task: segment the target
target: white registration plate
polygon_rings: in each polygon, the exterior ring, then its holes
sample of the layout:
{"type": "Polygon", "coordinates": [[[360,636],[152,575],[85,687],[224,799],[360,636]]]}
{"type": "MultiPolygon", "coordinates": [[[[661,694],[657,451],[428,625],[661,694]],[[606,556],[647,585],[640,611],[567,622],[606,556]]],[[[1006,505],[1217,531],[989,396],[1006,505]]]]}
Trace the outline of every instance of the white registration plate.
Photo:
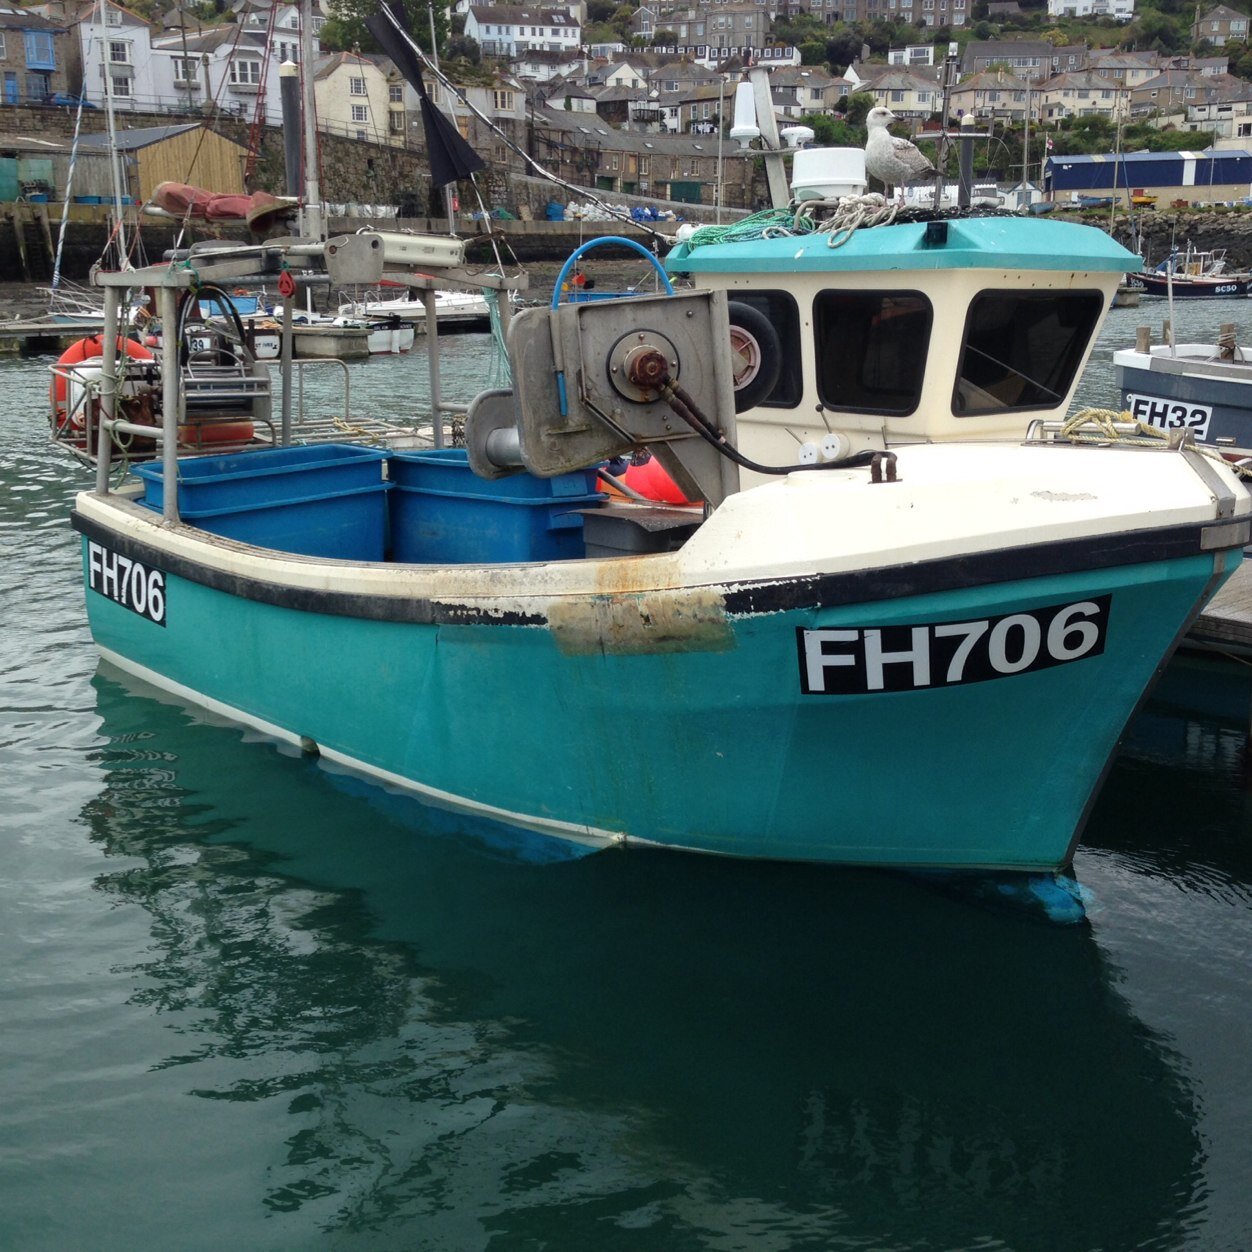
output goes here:
{"type": "Polygon", "coordinates": [[[1193,432],[1197,440],[1206,440],[1212,415],[1211,406],[1146,395],[1128,394],[1126,398],[1126,406],[1133,418],[1147,425],[1166,431],[1189,430],[1193,432]]]}

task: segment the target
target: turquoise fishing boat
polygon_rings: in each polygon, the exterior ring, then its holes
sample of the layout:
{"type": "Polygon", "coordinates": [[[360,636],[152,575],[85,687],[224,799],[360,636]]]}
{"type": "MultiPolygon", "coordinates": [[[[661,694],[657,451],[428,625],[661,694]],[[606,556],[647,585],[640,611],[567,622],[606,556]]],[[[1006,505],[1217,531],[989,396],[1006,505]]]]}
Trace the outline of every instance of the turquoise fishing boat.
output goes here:
{"type": "MultiPolygon", "coordinates": [[[[1048,871],[1067,866],[1121,731],[1191,621],[1241,558],[1252,502],[1233,472],[1186,440],[1139,442],[1109,425],[1094,433],[1066,419],[1075,384],[1130,255],[1098,230],[1037,218],[951,212],[857,227],[837,200],[811,203],[788,225],[686,238],[663,265],[696,285],[675,294],[560,303],[521,311],[507,332],[513,386],[481,394],[466,417],[466,448],[402,451],[343,443],[179,456],[180,394],[168,378],[158,404],[160,456],[119,491],[108,480],[112,395],[103,395],[98,485],[76,499],[90,629],[105,658],[156,687],[386,784],[521,828],[592,844],[639,844],[739,856],[867,865],[1048,871]],[[689,506],[630,498],[603,469],[612,458],[647,452],[665,468],[689,506]]],[[[131,286],[156,287],[168,308],[199,283],[233,281],[239,262],[219,253],[132,275],[98,274],[114,312],[131,286]]],[[[106,350],[106,379],[128,364],[106,350]]]]}

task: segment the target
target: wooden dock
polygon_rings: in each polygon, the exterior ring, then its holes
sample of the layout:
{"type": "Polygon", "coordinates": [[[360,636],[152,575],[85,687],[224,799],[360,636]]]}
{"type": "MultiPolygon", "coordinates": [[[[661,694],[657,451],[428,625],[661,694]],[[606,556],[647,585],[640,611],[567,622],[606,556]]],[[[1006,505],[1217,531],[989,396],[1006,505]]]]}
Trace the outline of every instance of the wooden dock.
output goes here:
{"type": "Polygon", "coordinates": [[[1239,656],[1252,656],[1252,555],[1248,555],[1193,625],[1184,642],[1184,647],[1193,646],[1208,651],[1217,651],[1239,656]]]}
{"type": "Polygon", "coordinates": [[[47,318],[16,319],[0,322],[0,354],[39,355],[57,352],[83,338],[101,332],[100,323],[91,321],[75,322],[57,321],[47,318]]]}

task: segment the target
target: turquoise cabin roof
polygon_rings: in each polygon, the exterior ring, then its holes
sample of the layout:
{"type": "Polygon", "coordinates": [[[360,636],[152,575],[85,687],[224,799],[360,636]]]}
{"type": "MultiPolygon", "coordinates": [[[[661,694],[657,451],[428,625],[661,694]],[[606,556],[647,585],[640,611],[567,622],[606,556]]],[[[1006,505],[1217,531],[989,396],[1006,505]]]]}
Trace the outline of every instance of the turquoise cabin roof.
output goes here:
{"type": "Polygon", "coordinates": [[[830,233],[821,233],[709,243],[692,248],[689,242],[677,245],[665,258],[666,269],[679,273],[739,273],[1000,268],[1018,270],[1139,271],[1142,259],[1113,240],[1106,232],[1094,227],[1033,217],[992,216],[945,219],[946,243],[927,242],[927,222],[913,222],[855,230],[838,248],[829,246],[830,233]]]}

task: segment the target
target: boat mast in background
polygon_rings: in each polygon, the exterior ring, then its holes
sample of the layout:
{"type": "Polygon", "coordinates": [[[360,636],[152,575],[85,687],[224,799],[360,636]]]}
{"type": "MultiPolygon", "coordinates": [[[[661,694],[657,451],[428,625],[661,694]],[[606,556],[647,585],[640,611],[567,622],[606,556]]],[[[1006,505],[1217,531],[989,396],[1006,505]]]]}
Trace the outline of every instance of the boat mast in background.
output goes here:
{"type": "Polygon", "coordinates": [[[97,10],[106,113],[106,121],[110,160],[110,171],[113,188],[113,236],[116,241],[119,269],[133,268],[126,239],[124,201],[124,189],[126,185],[121,168],[121,157],[117,144],[109,44],[106,25],[106,0],[99,0],[97,10]]]}
{"type": "Polygon", "coordinates": [[[300,219],[300,231],[303,237],[321,240],[324,236],[325,227],[320,187],[316,129],[316,115],[314,85],[314,48],[312,26],[312,0],[300,0],[300,75],[302,88],[303,118],[302,128],[304,161],[303,198],[300,219]]]}

